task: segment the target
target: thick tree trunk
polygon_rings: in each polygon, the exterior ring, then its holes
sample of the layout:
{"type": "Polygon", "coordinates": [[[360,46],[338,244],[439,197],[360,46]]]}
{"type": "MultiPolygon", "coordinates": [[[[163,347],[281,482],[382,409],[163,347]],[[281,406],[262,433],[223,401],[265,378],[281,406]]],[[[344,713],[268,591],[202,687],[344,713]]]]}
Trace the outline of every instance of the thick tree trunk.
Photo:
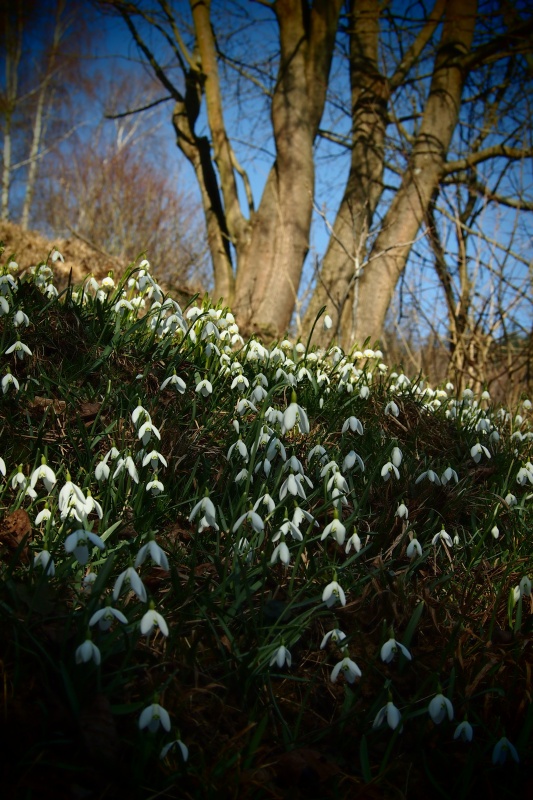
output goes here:
{"type": "Polygon", "coordinates": [[[180,147],[193,166],[200,184],[215,275],[215,295],[232,305],[244,330],[256,330],[268,336],[283,336],[288,328],[298,291],[303,263],[308,250],[314,191],[314,168],[313,147],[324,106],[333,50],[342,0],[315,0],[311,8],[299,0],[277,0],[272,6],[280,31],[280,64],[272,104],[272,122],[277,158],[270,171],[259,207],[255,212],[249,190],[247,214],[242,211],[237,189],[236,173],[247,180],[237,161],[225,129],[217,61],[216,45],[210,21],[210,0],[196,0],[191,4],[197,44],[198,68],[188,73],[190,79],[205,96],[212,145],[220,186],[209,158],[209,144],[193,134],[199,106],[186,97],[177,100],[173,119],[180,147]]]}
{"type": "Polygon", "coordinates": [[[386,215],[368,258],[368,266],[359,279],[357,302],[345,308],[344,327],[351,332],[351,340],[346,344],[361,343],[368,337],[377,341],[381,335],[386,314],[397,282],[406,265],[410,249],[420,230],[433,194],[442,175],[449,146],[458,118],[464,80],[463,59],[470,51],[475,26],[477,7],[477,0],[448,0],[442,36],[436,57],[430,89],[419,134],[415,142],[407,171],[386,215]]]}

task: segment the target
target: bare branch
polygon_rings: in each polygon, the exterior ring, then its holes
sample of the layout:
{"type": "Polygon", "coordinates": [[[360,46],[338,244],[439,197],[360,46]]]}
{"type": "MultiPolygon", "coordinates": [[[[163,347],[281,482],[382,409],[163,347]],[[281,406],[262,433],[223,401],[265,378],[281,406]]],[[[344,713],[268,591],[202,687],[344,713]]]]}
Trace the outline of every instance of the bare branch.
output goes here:
{"type": "Polygon", "coordinates": [[[112,120],[127,117],[150,109],[160,104],[168,101],[174,99],[171,94],[166,96],[158,99],[146,105],[133,109],[123,112],[115,114],[104,114],[104,118],[112,120]]]}
{"type": "Polygon", "coordinates": [[[471,168],[478,164],[493,158],[504,158],[512,160],[519,160],[533,157],[533,148],[520,148],[510,147],[503,144],[499,144],[471,153],[465,158],[449,162],[444,165],[444,171],[446,175],[471,168]]]}

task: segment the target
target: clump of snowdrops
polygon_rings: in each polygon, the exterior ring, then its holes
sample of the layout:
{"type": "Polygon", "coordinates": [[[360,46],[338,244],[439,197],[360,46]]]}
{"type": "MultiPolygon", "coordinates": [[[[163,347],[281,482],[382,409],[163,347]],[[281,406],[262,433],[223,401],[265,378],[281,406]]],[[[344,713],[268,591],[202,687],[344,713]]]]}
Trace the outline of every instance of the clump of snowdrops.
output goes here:
{"type": "Polygon", "coordinates": [[[5,780],[25,791],[53,771],[53,780],[95,791],[165,792],[164,797],[202,797],[218,790],[251,797],[258,781],[274,798],[311,770],[323,796],[348,796],[365,782],[391,788],[415,780],[414,794],[436,785],[443,796],[463,796],[488,782],[514,792],[531,768],[532,558],[532,403],[524,396],[518,409],[494,408],[489,392],[455,394],[453,384],[440,387],[386,366],[378,349],[319,351],[309,342],[244,340],[229,309],[197,298],[184,308],[161,290],[146,259],[130,267],[123,278],[88,279],[58,296],[53,282],[55,252],[22,277],[12,256],[0,273],[0,476],[0,588],[5,712],[3,721],[10,765],[5,780]]]}

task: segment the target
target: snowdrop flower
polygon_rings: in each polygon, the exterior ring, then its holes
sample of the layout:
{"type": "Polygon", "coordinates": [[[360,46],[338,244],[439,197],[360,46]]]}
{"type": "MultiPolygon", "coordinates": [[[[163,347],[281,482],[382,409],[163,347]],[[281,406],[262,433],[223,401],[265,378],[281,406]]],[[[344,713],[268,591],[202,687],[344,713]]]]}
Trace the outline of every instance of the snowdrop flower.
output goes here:
{"type": "Polygon", "coordinates": [[[254,510],[250,510],[239,517],[235,523],[232,529],[234,533],[245,521],[250,521],[253,528],[256,532],[260,532],[264,530],[264,524],[261,518],[254,510]]]}
{"type": "Polygon", "coordinates": [[[136,557],[134,565],[137,569],[145,560],[148,554],[149,555],[153,563],[165,570],[169,572],[169,563],[166,554],[156,542],[155,540],[151,539],[150,541],[141,547],[136,557]]]}
{"type": "Polygon", "coordinates": [[[103,519],[103,510],[100,504],[92,495],[89,488],[87,491],[87,497],[84,502],[85,514],[88,515],[92,513],[92,512],[96,512],[99,519],[103,519]]]}
{"type": "Polygon", "coordinates": [[[468,742],[472,741],[473,735],[473,729],[470,723],[466,719],[462,722],[458,724],[454,733],[454,739],[459,739],[460,737],[463,741],[468,742]]]}
{"type": "Polygon", "coordinates": [[[397,480],[401,477],[397,468],[393,463],[389,461],[382,467],[381,471],[381,475],[386,483],[389,479],[393,472],[397,480]]]}
{"type": "Polygon", "coordinates": [[[390,663],[395,657],[398,652],[400,652],[410,661],[412,657],[408,649],[402,644],[398,642],[393,638],[390,638],[382,647],[380,653],[381,660],[385,663],[390,663]]]}
{"type": "MultiPolygon", "coordinates": [[[[399,409],[397,405],[394,401],[391,401],[386,404],[384,411],[385,415],[389,415],[391,414],[398,418],[399,414],[399,409]]],[[[362,387],[367,388],[367,392],[369,387],[362,387]]],[[[361,396],[362,389],[359,395],[361,396]]]]}
{"type": "Polygon", "coordinates": [[[282,433],[293,429],[297,423],[300,432],[305,435],[309,433],[310,429],[309,422],[306,411],[296,402],[296,395],[294,391],[292,394],[292,401],[283,414],[282,433]]]}
{"type": "MultiPolygon", "coordinates": [[[[370,391],[369,386],[365,385],[360,388],[359,393],[359,397],[362,399],[366,399],[370,396],[370,391]]],[[[395,403],[393,403],[398,413],[394,415],[398,417],[399,411],[395,403]]],[[[387,406],[385,412],[386,414],[387,412],[387,406]]]]}
{"type": "Polygon", "coordinates": [[[52,515],[50,510],[46,505],[37,515],[35,519],[35,524],[36,526],[40,525],[43,521],[48,521],[52,515]]]}
{"type": "Polygon", "coordinates": [[[177,746],[180,751],[183,760],[185,763],[188,759],[189,752],[187,747],[180,739],[176,739],[163,747],[160,753],[159,757],[162,761],[166,757],[169,752],[173,747],[177,746]]]}
{"type": "Polygon", "coordinates": [[[506,761],[509,754],[515,762],[519,763],[519,757],[515,747],[504,735],[496,744],[493,750],[492,757],[492,761],[493,765],[503,765],[506,761]]]}
{"type": "Polygon", "coordinates": [[[99,536],[89,531],[83,529],[79,529],[70,534],[65,541],[64,546],[67,553],[73,553],[76,559],[80,565],[84,566],[87,562],[89,558],[89,553],[88,542],[102,550],[105,549],[105,545],[99,536]]]}
{"type": "Polygon", "coordinates": [[[155,703],[145,708],[142,712],[138,720],[139,729],[142,730],[146,728],[152,733],[156,733],[160,726],[164,728],[167,732],[170,731],[171,727],[170,717],[167,711],[162,706],[157,703],[155,703]]]}
{"type": "Polygon", "coordinates": [[[129,567],[119,575],[115,583],[113,591],[113,599],[116,601],[120,595],[123,585],[132,590],[142,602],[146,602],[147,598],[146,590],[140,577],[133,567],[129,567]]]}
{"type": "Polygon", "coordinates": [[[275,509],[275,502],[271,496],[267,493],[260,497],[253,506],[253,510],[256,511],[261,506],[265,506],[268,514],[272,513],[275,509]]]}
{"type": "Polygon", "coordinates": [[[436,724],[440,724],[447,716],[450,721],[453,720],[454,714],[453,706],[450,700],[440,693],[439,692],[430,702],[428,708],[428,712],[432,720],[436,724]]]}
{"type": "Polygon", "coordinates": [[[336,628],[326,633],[322,640],[320,645],[320,649],[324,649],[330,639],[333,643],[341,642],[346,638],[346,634],[342,631],[336,628]]]}
{"type": "Polygon", "coordinates": [[[357,432],[358,434],[363,435],[363,427],[359,419],[354,416],[350,416],[344,423],[342,427],[341,433],[346,433],[349,429],[353,432],[357,432]]]}
{"type": "Polygon", "coordinates": [[[144,455],[142,462],[143,467],[149,464],[151,469],[155,472],[159,467],[160,463],[165,467],[169,466],[167,461],[157,450],[153,450],[148,453],[144,455]]]}
{"type": "Polygon", "coordinates": [[[499,528],[498,528],[495,524],[491,530],[491,535],[492,535],[494,539],[498,539],[500,534],[499,528]]]}
{"type": "Polygon", "coordinates": [[[77,664],[86,663],[92,660],[98,666],[101,662],[101,654],[99,648],[88,638],[76,649],[75,658],[77,664]]]}
{"type": "MultiPolygon", "coordinates": [[[[392,701],[388,701],[386,705],[380,709],[376,716],[372,726],[374,729],[380,727],[386,719],[387,723],[392,730],[395,730],[401,722],[401,714],[398,708],[394,705],[392,701]]],[[[401,731],[403,726],[400,726],[400,733],[401,731]]]]}
{"type": "Polygon", "coordinates": [[[338,600],[342,606],[346,606],[346,599],[345,592],[335,579],[324,588],[321,601],[327,604],[328,608],[333,606],[338,600]]]}
{"type": "Polygon", "coordinates": [[[42,566],[44,573],[52,577],[55,575],[55,566],[51,555],[48,550],[43,550],[34,557],[34,566],[42,566]]]}
{"type": "Polygon", "coordinates": [[[19,383],[15,376],[12,375],[11,372],[8,372],[2,377],[1,384],[3,394],[6,394],[10,386],[14,387],[15,392],[19,391],[20,387],[19,383]]]}
{"type": "Polygon", "coordinates": [[[336,540],[341,547],[344,543],[346,532],[346,528],[338,518],[336,515],[335,517],[325,528],[320,538],[322,541],[328,537],[331,533],[332,538],[336,540]]]}
{"type": "Polygon", "coordinates": [[[134,462],[131,456],[128,455],[124,458],[120,458],[118,462],[117,466],[113,475],[113,479],[120,475],[126,469],[131,478],[135,483],[139,484],[139,478],[137,470],[134,462]]]}
{"type": "Polygon", "coordinates": [[[450,467],[446,468],[441,476],[441,481],[442,485],[445,485],[453,479],[457,485],[459,479],[456,471],[450,467]]]}
{"type": "Polygon", "coordinates": [[[199,381],[196,387],[195,391],[202,394],[204,398],[209,396],[213,391],[212,385],[209,380],[205,379],[199,381]]]}
{"type": "Polygon", "coordinates": [[[532,592],[532,583],[530,578],[526,575],[520,580],[519,586],[520,596],[531,596],[532,592]]]}
{"type": "Polygon", "coordinates": [[[430,469],[420,474],[418,478],[416,479],[415,484],[419,484],[423,480],[426,478],[431,482],[438,486],[441,486],[441,481],[437,473],[430,469]]]}
{"type": "Polygon", "coordinates": [[[291,667],[292,662],[292,658],[291,654],[287,648],[283,644],[276,649],[270,661],[270,666],[276,665],[280,670],[284,665],[286,663],[288,667],[291,667]]]}
{"type": "Polygon", "coordinates": [[[445,544],[452,548],[453,542],[449,534],[442,527],[441,531],[434,535],[432,541],[432,545],[435,545],[441,540],[445,542],[445,544]]]}
{"type": "Polygon", "coordinates": [[[204,496],[194,507],[189,517],[189,521],[192,522],[199,515],[206,521],[207,525],[212,527],[218,530],[218,526],[216,522],[216,510],[214,505],[208,496],[204,496]]]}
{"type": "Polygon", "coordinates": [[[354,683],[355,679],[362,676],[361,671],[355,662],[348,657],[346,654],[343,659],[336,664],[331,673],[330,678],[331,682],[335,683],[340,673],[342,672],[349,683],[354,683]]]}
{"type": "Polygon", "coordinates": [[[15,343],[5,350],[5,355],[8,355],[12,353],[21,360],[23,360],[25,354],[31,356],[32,352],[29,347],[20,341],[16,341],[15,343]]]}
{"type": "Polygon", "coordinates": [[[286,567],[290,562],[290,552],[284,540],[281,540],[274,550],[269,564],[273,565],[277,562],[278,558],[286,567]]]}
{"type": "Polygon", "coordinates": [[[483,454],[490,459],[491,455],[487,448],[483,445],[478,442],[471,448],[470,452],[471,456],[476,463],[479,462],[483,454]]]}
{"type": "Polygon", "coordinates": [[[227,459],[230,460],[235,448],[239,453],[245,464],[249,462],[249,457],[248,450],[245,444],[240,437],[236,442],[231,445],[228,451],[227,455],[227,459]]]}
{"type": "Polygon", "coordinates": [[[395,516],[397,516],[400,518],[408,519],[408,509],[406,505],[402,502],[398,507],[395,516]]]}
{"type": "Polygon", "coordinates": [[[169,634],[169,630],[166,622],[162,615],[156,611],[152,603],[149,609],[143,616],[140,623],[140,633],[149,637],[154,628],[159,628],[162,634],[167,637],[169,634]]]}
{"type": "Polygon", "coordinates": [[[415,558],[417,556],[421,557],[423,552],[419,541],[415,538],[413,538],[407,547],[406,552],[407,557],[411,559],[415,558]]]}
{"type": "Polygon", "coordinates": [[[403,453],[399,447],[396,446],[392,448],[391,460],[395,467],[399,468],[402,462],[403,457],[403,453]]]}
{"type": "Polygon", "coordinates": [[[91,617],[89,621],[89,626],[91,627],[96,624],[98,624],[100,629],[104,631],[109,629],[115,619],[123,624],[127,624],[128,620],[122,612],[110,606],[105,606],[105,607],[95,612],[91,617]]]}
{"type": "Polygon", "coordinates": [[[132,413],[131,418],[133,423],[136,427],[139,420],[141,424],[146,421],[151,422],[151,417],[147,410],[139,403],[132,413]]]}
{"type": "Polygon", "coordinates": [[[517,499],[515,495],[511,493],[508,493],[505,498],[504,498],[507,505],[511,508],[517,505],[518,503],[517,499]]]}
{"type": "Polygon", "coordinates": [[[9,313],[10,309],[9,303],[7,301],[4,296],[0,295],[0,316],[2,316],[9,313]]]}
{"type": "Polygon", "coordinates": [[[326,330],[330,330],[332,326],[332,321],[331,317],[327,314],[324,316],[323,323],[323,329],[326,330]]]}
{"type": "Polygon", "coordinates": [[[174,387],[179,393],[183,394],[186,389],[186,384],[181,378],[176,375],[176,371],[171,376],[165,379],[160,386],[161,392],[169,386],[174,387]]]}
{"type": "Polygon", "coordinates": [[[156,496],[160,494],[164,491],[164,486],[162,482],[158,480],[156,473],[152,480],[146,484],[146,491],[150,491],[153,496],[156,496]]]}
{"type": "Polygon", "coordinates": [[[345,552],[347,555],[351,551],[352,547],[356,553],[360,552],[362,544],[359,536],[355,530],[354,532],[349,538],[346,545],[345,552]]]}
{"type": "Polygon", "coordinates": [[[138,437],[142,442],[143,448],[147,445],[153,434],[158,440],[162,439],[160,433],[157,427],[152,424],[151,421],[145,421],[141,426],[138,431],[138,437]]]}
{"type": "Polygon", "coordinates": [[[364,463],[362,459],[355,451],[351,450],[346,456],[343,462],[342,469],[344,471],[351,470],[356,463],[362,472],[366,471],[364,463]]]}
{"type": "Polygon", "coordinates": [[[97,481],[103,481],[109,479],[110,469],[105,459],[102,459],[97,465],[95,469],[95,477],[97,481]]]}

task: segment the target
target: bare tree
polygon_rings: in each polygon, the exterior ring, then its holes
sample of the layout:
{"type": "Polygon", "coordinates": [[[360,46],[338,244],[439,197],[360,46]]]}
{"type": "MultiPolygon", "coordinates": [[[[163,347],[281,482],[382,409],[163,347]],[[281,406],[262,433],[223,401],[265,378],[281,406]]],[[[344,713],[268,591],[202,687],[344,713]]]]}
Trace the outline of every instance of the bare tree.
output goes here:
{"type": "MultiPolygon", "coordinates": [[[[189,5],[168,0],[103,0],[103,4],[121,15],[143,57],[174,104],[172,116],[178,146],[193,167],[201,192],[215,277],[215,294],[234,306],[245,326],[282,336],[291,317],[308,248],[315,187],[316,148],[319,140],[347,149],[350,160],[344,192],[337,215],[330,220],[330,242],[304,322],[308,329],[320,308],[326,304],[344,344],[379,337],[394,290],[414,247],[427,232],[428,213],[435,191],[462,180],[465,170],[477,172],[484,163],[511,180],[512,168],[533,153],[527,137],[531,72],[528,56],[533,20],[525,5],[467,0],[383,4],[376,0],[349,0],[343,17],[341,0],[258,0],[243,7],[237,0],[218,6],[215,0],[191,0],[189,5]],[[224,77],[229,68],[240,90],[245,80],[258,91],[251,113],[257,113],[259,96],[268,106],[272,129],[268,147],[274,151],[260,203],[254,207],[250,179],[237,157],[238,141],[229,135],[227,107],[235,99],[224,77]],[[349,73],[351,90],[348,105],[338,85],[328,84],[336,45],[349,73]],[[491,131],[476,147],[462,139],[462,131],[474,115],[491,131]],[[337,130],[321,123],[324,109],[333,107],[350,119],[350,130],[337,130]],[[517,100],[512,125],[493,95],[501,88],[517,100]],[[244,43],[251,25],[255,31],[255,61],[244,43]],[[273,21],[277,40],[272,47],[272,26],[263,39],[258,30],[273,21]]],[[[492,199],[495,191],[490,181],[477,180],[476,193],[492,199]]],[[[529,207],[521,185],[517,202],[522,209],[529,207]]],[[[236,98],[245,114],[246,95],[236,98]]]]}

